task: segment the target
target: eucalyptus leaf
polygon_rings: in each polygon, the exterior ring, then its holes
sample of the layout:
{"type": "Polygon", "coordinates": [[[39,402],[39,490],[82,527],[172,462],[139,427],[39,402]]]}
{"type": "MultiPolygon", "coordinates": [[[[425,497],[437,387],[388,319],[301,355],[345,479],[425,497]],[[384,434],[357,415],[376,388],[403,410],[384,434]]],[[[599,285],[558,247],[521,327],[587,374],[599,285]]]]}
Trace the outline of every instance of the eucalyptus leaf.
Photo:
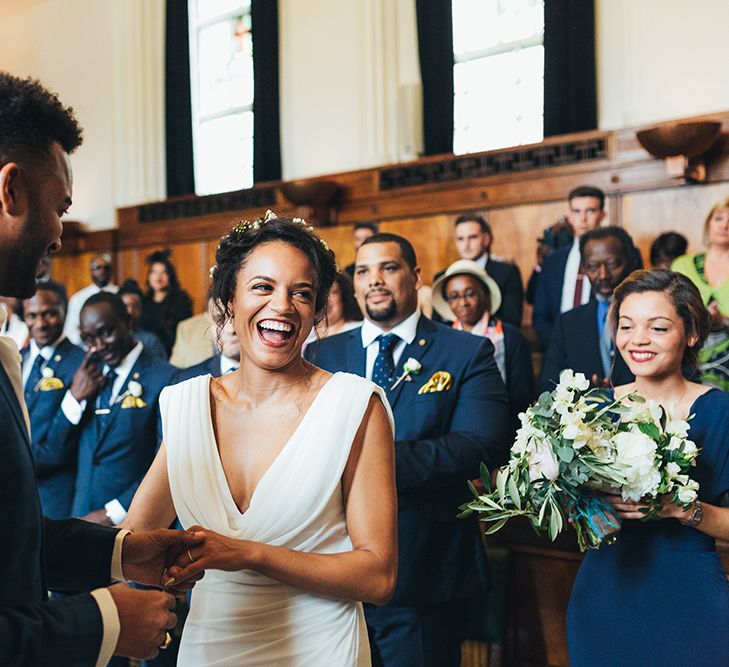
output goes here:
{"type": "Polygon", "coordinates": [[[491,476],[489,471],[487,467],[484,462],[481,462],[480,467],[480,476],[485,488],[490,492],[492,491],[491,480],[491,476]]]}
{"type": "Polygon", "coordinates": [[[477,498],[479,497],[479,493],[475,486],[470,479],[469,481],[468,479],[467,484],[469,489],[474,497],[477,498]]]}
{"type": "Polygon", "coordinates": [[[498,531],[504,526],[508,519],[502,519],[502,520],[492,525],[485,530],[485,534],[492,534],[498,531]]]}
{"type": "Polygon", "coordinates": [[[514,477],[509,477],[508,482],[509,494],[515,506],[520,510],[522,509],[521,498],[517,485],[513,478],[514,477]]]}
{"type": "Polygon", "coordinates": [[[505,492],[508,473],[508,469],[502,467],[497,474],[496,482],[497,492],[502,502],[504,501],[505,497],[505,492]]]}

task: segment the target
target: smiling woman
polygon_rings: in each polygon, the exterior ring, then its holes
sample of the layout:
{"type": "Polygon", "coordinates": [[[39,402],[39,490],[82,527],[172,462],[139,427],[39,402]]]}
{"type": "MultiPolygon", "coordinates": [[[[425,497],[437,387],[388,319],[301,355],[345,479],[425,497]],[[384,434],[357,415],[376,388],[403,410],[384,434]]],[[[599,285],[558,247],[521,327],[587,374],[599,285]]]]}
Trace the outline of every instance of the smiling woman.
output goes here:
{"type": "Polygon", "coordinates": [[[211,290],[218,328],[232,323],[240,343],[240,369],[219,378],[197,377],[165,390],[160,402],[165,442],[130,508],[126,524],[136,530],[148,525],[170,525],[176,515],[184,526],[203,525],[206,536],[204,543],[184,553],[168,571],[169,581],[183,582],[209,569],[193,597],[179,656],[179,665],[219,664],[336,665],[367,665],[370,659],[362,602],[386,603],[394,587],[396,567],[396,512],[392,418],[383,390],[366,380],[346,373],[329,374],[301,358],[301,349],[313,326],[325,316],[328,294],[337,271],[333,253],[302,219],[279,219],[269,212],[264,219],[237,224],[218,246],[211,290]]]}

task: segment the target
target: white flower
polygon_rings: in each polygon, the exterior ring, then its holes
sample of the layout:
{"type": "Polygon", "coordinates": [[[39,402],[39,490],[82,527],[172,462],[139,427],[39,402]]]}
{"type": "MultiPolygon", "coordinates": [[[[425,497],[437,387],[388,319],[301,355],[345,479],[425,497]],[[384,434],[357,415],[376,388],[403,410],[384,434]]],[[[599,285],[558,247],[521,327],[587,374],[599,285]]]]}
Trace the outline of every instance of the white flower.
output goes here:
{"type": "Polygon", "coordinates": [[[689,428],[689,422],[682,420],[672,420],[667,423],[665,430],[666,433],[680,438],[686,438],[688,434],[689,428]]]}
{"type": "Polygon", "coordinates": [[[209,277],[211,280],[214,279],[217,268],[217,266],[216,265],[212,265],[209,269],[209,277]]]}
{"type": "Polygon", "coordinates": [[[643,401],[641,402],[630,400],[626,401],[629,412],[623,415],[622,421],[627,422],[639,422],[660,424],[660,421],[663,414],[663,409],[661,405],[652,400],[643,401]]]}
{"type": "Polygon", "coordinates": [[[626,483],[623,489],[623,497],[636,501],[649,494],[655,494],[661,479],[661,475],[655,465],[656,444],[651,438],[639,431],[620,432],[613,437],[616,461],[622,467],[626,483]]]}
{"type": "Polygon", "coordinates": [[[554,454],[550,445],[544,440],[534,440],[534,445],[528,456],[529,464],[529,475],[531,482],[545,477],[552,482],[559,476],[559,464],[554,454]]]}
{"type": "Polygon", "coordinates": [[[406,373],[411,374],[415,374],[419,373],[422,368],[421,364],[416,358],[411,357],[403,364],[403,369],[406,373]]]}
{"type": "Polygon", "coordinates": [[[678,497],[679,501],[685,504],[693,502],[697,497],[697,492],[699,488],[699,484],[693,480],[688,480],[688,483],[683,486],[678,493],[678,497]]]}
{"type": "Polygon", "coordinates": [[[695,443],[691,440],[684,440],[684,456],[688,458],[695,458],[698,453],[698,449],[695,443]]]}
{"type": "Polygon", "coordinates": [[[132,380],[127,384],[127,389],[130,395],[136,398],[142,397],[143,390],[142,386],[139,382],[132,380]]]}
{"type": "Polygon", "coordinates": [[[681,473],[681,469],[679,465],[674,462],[669,462],[666,466],[666,470],[670,478],[675,477],[681,473]]]}
{"type": "Polygon", "coordinates": [[[54,371],[53,369],[46,366],[41,368],[41,374],[43,378],[49,379],[54,377],[54,371]]]}

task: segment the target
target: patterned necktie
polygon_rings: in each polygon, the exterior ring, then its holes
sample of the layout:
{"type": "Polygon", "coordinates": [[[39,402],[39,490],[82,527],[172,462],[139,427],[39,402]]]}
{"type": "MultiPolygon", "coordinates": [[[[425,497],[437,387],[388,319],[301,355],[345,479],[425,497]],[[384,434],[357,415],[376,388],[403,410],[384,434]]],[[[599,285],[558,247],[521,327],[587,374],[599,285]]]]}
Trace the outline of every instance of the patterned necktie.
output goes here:
{"type": "Polygon", "coordinates": [[[39,353],[36,357],[33,364],[25,386],[25,396],[26,402],[29,400],[35,388],[42,378],[42,368],[45,361],[44,357],[39,353]]]}
{"type": "Polygon", "coordinates": [[[111,410],[111,400],[113,388],[117,375],[116,369],[109,369],[105,376],[105,383],[99,395],[96,413],[99,423],[100,428],[103,430],[108,421],[111,410]]]}
{"type": "Polygon", "coordinates": [[[393,349],[401,339],[395,334],[383,334],[378,337],[379,343],[379,351],[375,361],[372,373],[372,381],[384,389],[389,389],[394,371],[393,349]]]}

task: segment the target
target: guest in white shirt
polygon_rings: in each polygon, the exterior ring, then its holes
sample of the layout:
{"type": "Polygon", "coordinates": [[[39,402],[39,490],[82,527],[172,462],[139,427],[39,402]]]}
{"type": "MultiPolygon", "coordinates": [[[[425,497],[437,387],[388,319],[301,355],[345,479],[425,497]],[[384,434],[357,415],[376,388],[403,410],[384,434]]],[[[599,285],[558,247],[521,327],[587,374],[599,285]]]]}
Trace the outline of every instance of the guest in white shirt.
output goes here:
{"type": "Polygon", "coordinates": [[[19,350],[23,348],[27,342],[29,333],[28,328],[18,314],[18,300],[11,297],[0,297],[0,307],[4,312],[6,317],[5,323],[0,329],[0,335],[10,338],[14,341],[19,350]]]}
{"type": "Polygon", "coordinates": [[[69,299],[66,320],[64,327],[64,333],[69,340],[76,345],[82,345],[79,331],[79,321],[81,309],[88,298],[101,291],[106,291],[112,293],[118,292],[119,287],[111,282],[113,270],[113,264],[110,254],[100,254],[93,257],[90,263],[90,275],[93,283],[73,294],[69,299]]]}

